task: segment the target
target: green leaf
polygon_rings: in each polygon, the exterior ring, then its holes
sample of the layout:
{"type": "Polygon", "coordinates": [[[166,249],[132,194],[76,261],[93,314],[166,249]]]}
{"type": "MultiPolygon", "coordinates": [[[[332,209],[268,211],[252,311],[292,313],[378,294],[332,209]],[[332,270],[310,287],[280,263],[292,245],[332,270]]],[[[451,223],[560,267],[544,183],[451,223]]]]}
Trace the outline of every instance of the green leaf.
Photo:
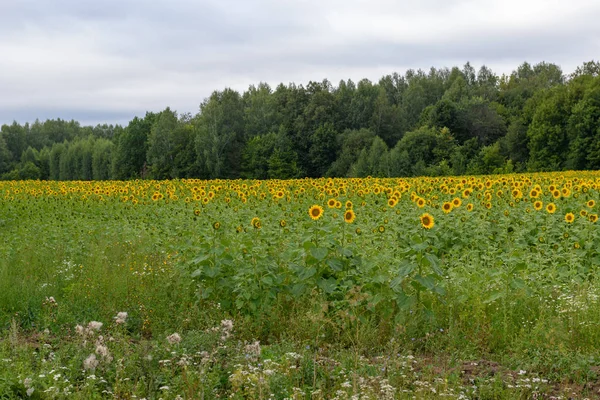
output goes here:
{"type": "Polygon", "coordinates": [[[411,272],[413,272],[416,267],[415,265],[410,263],[406,263],[398,269],[397,274],[398,277],[404,277],[408,276],[411,272]]]}
{"type": "Polygon", "coordinates": [[[343,270],[344,264],[343,260],[342,260],[338,258],[331,258],[326,261],[327,264],[333,271],[338,272],[343,270]]]}
{"type": "Polygon", "coordinates": [[[266,285],[268,286],[272,286],[273,284],[273,279],[272,277],[267,275],[267,276],[262,277],[261,281],[266,285]]]}
{"type": "Polygon", "coordinates": [[[414,277],[415,281],[419,282],[422,286],[430,290],[433,290],[435,286],[435,281],[433,277],[429,276],[422,276],[418,274],[414,277]]]}
{"type": "Polygon", "coordinates": [[[500,291],[494,291],[492,292],[482,301],[486,304],[493,302],[496,300],[501,298],[504,297],[505,293],[506,292],[500,291]]]}
{"type": "Polygon", "coordinates": [[[439,267],[439,259],[436,255],[431,253],[426,253],[425,258],[429,263],[431,268],[437,275],[442,276],[444,275],[444,271],[439,267]]]}
{"type": "Polygon", "coordinates": [[[334,292],[337,288],[337,281],[336,279],[331,277],[332,278],[325,279],[321,278],[317,283],[318,287],[322,289],[326,294],[330,294],[334,292]]]}
{"type": "Polygon", "coordinates": [[[312,267],[308,268],[304,268],[303,271],[302,269],[299,275],[300,280],[306,280],[310,278],[316,274],[316,268],[312,267]]]}
{"type": "Polygon", "coordinates": [[[198,277],[198,276],[202,275],[203,272],[201,268],[199,268],[197,269],[191,273],[191,277],[194,278],[198,277]]]}
{"type": "Polygon", "coordinates": [[[327,248],[317,247],[312,247],[311,249],[310,247],[310,252],[313,257],[318,260],[321,261],[326,258],[328,254],[328,250],[327,248]]]}

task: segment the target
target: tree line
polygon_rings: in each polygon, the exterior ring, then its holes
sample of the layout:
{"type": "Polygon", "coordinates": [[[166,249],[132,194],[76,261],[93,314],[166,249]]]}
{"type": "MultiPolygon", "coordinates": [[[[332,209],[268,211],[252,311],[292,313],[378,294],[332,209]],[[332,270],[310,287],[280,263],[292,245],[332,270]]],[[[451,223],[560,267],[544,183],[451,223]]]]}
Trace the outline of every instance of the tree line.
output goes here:
{"type": "Polygon", "coordinates": [[[566,76],[558,65],[544,62],[534,65],[525,62],[509,75],[499,76],[483,65],[478,71],[468,63],[461,68],[434,68],[384,76],[378,82],[341,80],[336,87],[327,80],[300,85],[280,84],[274,89],[264,83],[252,85],[243,93],[228,89],[214,92],[201,103],[197,114],[180,114],[169,108],[134,118],[124,127],[116,125],[81,126],[77,121],[53,120],[6,124],[0,128],[0,177],[6,180],[29,179],[71,180],[213,178],[283,179],[301,177],[428,176],[563,170],[600,170],[600,62],[590,61],[577,68],[574,73],[566,76]]]}

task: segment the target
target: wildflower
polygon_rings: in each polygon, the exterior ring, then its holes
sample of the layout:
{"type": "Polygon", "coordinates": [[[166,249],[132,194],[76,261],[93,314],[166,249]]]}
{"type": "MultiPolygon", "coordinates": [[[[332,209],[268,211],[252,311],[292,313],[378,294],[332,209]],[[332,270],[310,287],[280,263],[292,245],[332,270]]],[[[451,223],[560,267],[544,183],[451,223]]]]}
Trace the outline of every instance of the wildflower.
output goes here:
{"type": "Polygon", "coordinates": [[[76,325],[75,329],[77,334],[82,335],[84,335],[85,331],[85,329],[84,327],[80,325],[76,325]]]}
{"type": "Polygon", "coordinates": [[[96,355],[92,353],[84,360],[83,365],[85,370],[93,370],[98,366],[99,362],[96,357],[96,355]]]}
{"type": "Polygon", "coordinates": [[[221,329],[222,333],[221,340],[225,340],[231,336],[231,332],[233,329],[233,321],[229,320],[222,320],[221,323],[221,329]]]}
{"type": "Polygon", "coordinates": [[[167,335],[167,340],[171,345],[180,343],[181,341],[181,337],[178,333],[174,333],[168,336],[167,335]]]}
{"type": "Polygon", "coordinates": [[[117,324],[124,324],[128,316],[128,313],[126,312],[119,312],[116,317],[114,317],[116,325],[117,324]]]}
{"type": "Polygon", "coordinates": [[[91,321],[88,325],[88,332],[99,331],[103,324],[102,322],[95,321],[91,321]]]}
{"type": "Polygon", "coordinates": [[[95,353],[102,357],[105,361],[110,362],[112,361],[112,358],[107,347],[105,345],[99,344],[96,347],[95,353]]]}

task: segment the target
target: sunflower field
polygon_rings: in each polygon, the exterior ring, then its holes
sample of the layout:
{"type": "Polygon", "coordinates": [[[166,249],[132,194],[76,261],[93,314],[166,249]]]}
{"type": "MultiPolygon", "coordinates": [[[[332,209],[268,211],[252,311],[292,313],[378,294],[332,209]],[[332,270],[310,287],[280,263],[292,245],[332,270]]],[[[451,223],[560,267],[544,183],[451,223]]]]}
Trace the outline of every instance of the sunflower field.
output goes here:
{"type": "Polygon", "coordinates": [[[0,181],[0,362],[0,392],[44,398],[81,397],[220,398],[435,398],[442,393],[448,398],[528,398],[539,395],[593,397],[600,368],[600,233],[599,229],[600,171],[462,177],[365,179],[106,181],[0,181]],[[463,362],[486,359],[475,368],[463,362]]]}

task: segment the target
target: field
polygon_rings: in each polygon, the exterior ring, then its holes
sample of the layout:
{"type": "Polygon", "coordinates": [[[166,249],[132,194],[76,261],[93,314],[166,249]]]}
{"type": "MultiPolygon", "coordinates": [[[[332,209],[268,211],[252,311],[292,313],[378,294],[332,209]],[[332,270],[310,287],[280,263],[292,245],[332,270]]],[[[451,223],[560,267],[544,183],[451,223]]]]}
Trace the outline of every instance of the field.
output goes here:
{"type": "Polygon", "coordinates": [[[324,399],[461,398],[494,399],[535,398],[600,398],[600,236],[598,219],[600,172],[563,172],[539,174],[399,179],[343,179],[244,181],[18,181],[0,182],[0,398],[174,398],[324,399]]]}

